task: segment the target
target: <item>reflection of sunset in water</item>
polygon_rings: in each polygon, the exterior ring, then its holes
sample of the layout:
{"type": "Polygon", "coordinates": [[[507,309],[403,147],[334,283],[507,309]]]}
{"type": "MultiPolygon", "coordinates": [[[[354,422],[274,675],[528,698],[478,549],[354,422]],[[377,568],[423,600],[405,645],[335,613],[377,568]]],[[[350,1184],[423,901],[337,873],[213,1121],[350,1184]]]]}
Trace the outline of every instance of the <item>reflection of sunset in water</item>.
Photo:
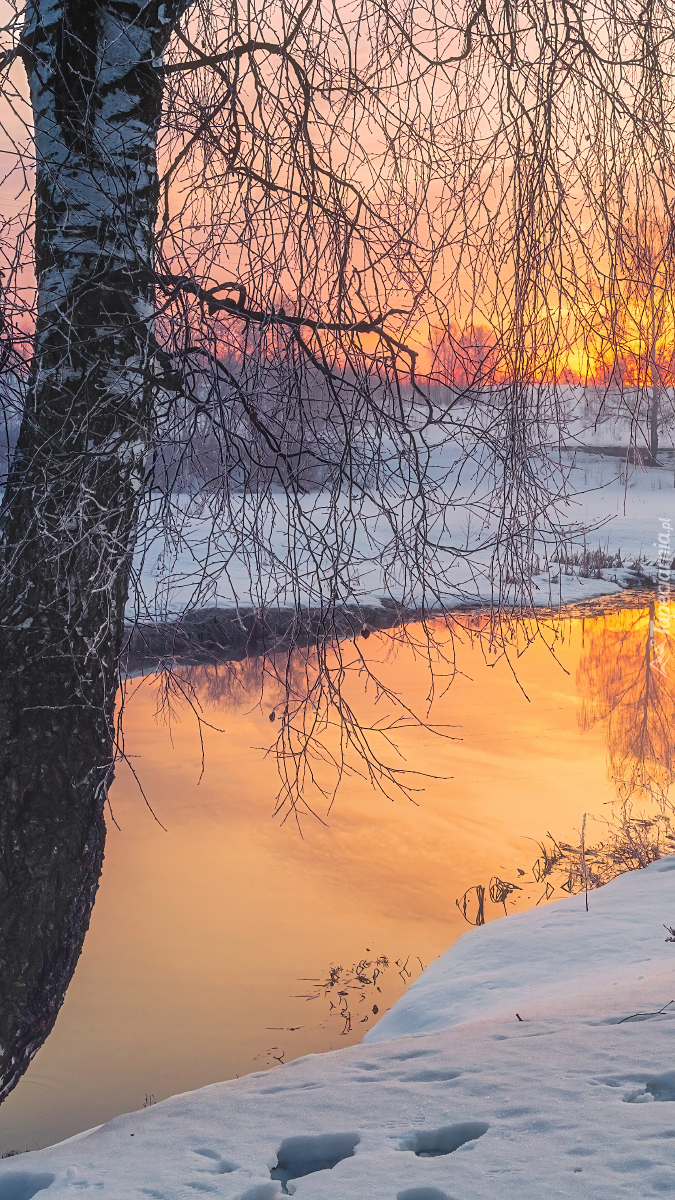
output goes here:
{"type": "MultiPolygon", "coordinates": [[[[225,732],[204,726],[205,768],[200,782],[201,752],[194,719],[185,707],[170,727],[156,720],[157,690],[152,680],[132,680],[125,719],[125,749],[164,831],[144,805],[128,765],[119,768],[111,796],[113,808],[103,878],[84,952],[53,1035],[1,1113],[2,1150],[55,1140],[144,1102],[265,1066],[274,1047],[288,1058],[361,1040],[371,1007],[360,1008],[352,1033],[344,1040],[323,999],[306,1002],[307,978],[323,977],[331,963],[352,964],[367,952],[428,963],[467,928],[454,902],[468,887],[495,874],[518,881],[518,868],[529,871],[537,852],[533,841],[550,830],[560,838],[574,838],[584,812],[600,813],[616,792],[607,774],[607,721],[614,694],[645,704],[638,682],[649,615],[635,611],[565,625],[552,653],[540,639],[508,664],[465,636],[456,644],[458,675],[444,695],[439,687],[429,720],[451,726],[452,741],[422,728],[402,728],[395,737],[404,765],[438,778],[410,779],[421,792],[390,802],[359,777],[345,778],[325,824],[305,818],[300,837],[294,824],[271,819],[278,782],[274,759],[264,755],[275,733],[268,717],[276,697],[268,691],[261,706],[255,664],[239,664],[233,690],[209,669],[193,679],[206,721],[225,732]]],[[[424,712],[430,677],[422,659],[404,645],[392,656],[387,635],[373,635],[358,647],[378,664],[378,675],[415,710],[424,712]]],[[[634,721],[618,705],[609,719],[615,761],[635,749],[624,740],[634,721]]],[[[386,714],[355,676],[347,684],[349,697],[364,722],[386,714]]],[[[518,894],[519,909],[540,900],[541,886],[518,894]]],[[[385,1007],[398,993],[385,979],[379,1006],[385,1007]]],[[[665,724],[660,723],[659,755],[665,764],[665,724]]],[[[488,920],[504,910],[488,904],[488,920]]]]}
{"type": "Polygon", "coordinates": [[[623,801],[641,803],[648,799],[664,800],[675,775],[674,747],[675,727],[675,663],[671,663],[668,651],[661,653],[665,635],[658,633],[654,637],[654,604],[648,610],[629,610],[591,623],[578,670],[579,689],[584,701],[581,723],[585,730],[600,722],[605,722],[608,751],[608,773],[616,785],[618,798],[623,801]]]}

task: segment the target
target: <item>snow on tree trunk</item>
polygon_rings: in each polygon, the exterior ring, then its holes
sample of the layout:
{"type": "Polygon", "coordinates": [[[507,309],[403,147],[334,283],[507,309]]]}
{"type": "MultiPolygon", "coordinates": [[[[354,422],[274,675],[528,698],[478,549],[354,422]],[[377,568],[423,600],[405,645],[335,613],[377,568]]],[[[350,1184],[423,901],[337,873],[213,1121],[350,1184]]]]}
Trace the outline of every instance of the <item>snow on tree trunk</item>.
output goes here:
{"type": "Polygon", "coordinates": [[[153,241],[157,207],[156,141],[161,102],[160,60],[175,13],[156,3],[37,0],[28,13],[23,39],[35,122],[36,172],[35,258],[38,283],[38,317],[29,394],[2,512],[0,571],[0,1100],[12,1089],[52,1027],[82,946],[101,870],[105,831],[102,809],[112,774],[116,661],[122,629],[137,500],[153,413],[153,241]]]}

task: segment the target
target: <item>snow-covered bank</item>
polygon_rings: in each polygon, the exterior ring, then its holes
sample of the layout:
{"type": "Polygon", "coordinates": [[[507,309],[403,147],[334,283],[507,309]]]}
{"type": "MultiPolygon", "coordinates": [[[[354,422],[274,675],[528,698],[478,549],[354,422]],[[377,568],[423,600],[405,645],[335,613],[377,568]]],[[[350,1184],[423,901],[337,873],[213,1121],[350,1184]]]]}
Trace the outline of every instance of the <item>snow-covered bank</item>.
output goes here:
{"type": "Polygon", "coordinates": [[[273,1200],[283,1189],[307,1200],[535,1200],[570,1196],[585,1200],[659,1196],[675,1192],[675,1015],[648,1016],[675,999],[675,945],[666,942],[663,925],[675,922],[675,856],[619,878],[589,897],[589,913],[581,895],[472,931],[436,962],[370,1034],[367,1045],[305,1058],[275,1070],[217,1084],[122,1117],[66,1143],[0,1163],[0,1200],[82,1195],[92,1189],[103,1198],[177,1200],[204,1193],[230,1200],[273,1200]]]}
{"type": "MultiPolygon", "coordinates": [[[[366,624],[371,631],[413,621],[439,610],[478,609],[497,601],[498,591],[492,592],[490,560],[476,557],[468,574],[465,562],[448,567],[448,578],[455,579],[456,591],[434,597],[414,594],[405,602],[406,589],[385,585],[379,564],[368,557],[368,545],[357,545],[362,586],[354,585],[343,606],[329,617],[308,591],[302,598],[305,607],[299,620],[289,592],[261,572],[256,595],[244,562],[233,555],[225,573],[216,553],[210,567],[214,587],[204,608],[191,572],[199,558],[197,542],[210,536],[201,523],[188,523],[188,534],[197,541],[189,554],[184,545],[169,571],[172,583],[163,601],[156,603],[162,570],[153,575],[154,550],[151,543],[139,568],[142,588],[150,607],[136,622],[130,614],[124,663],[128,672],[154,668],[159,657],[196,662],[240,658],[287,646],[291,632],[296,644],[356,636],[366,624]]],[[[571,475],[574,496],[570,503],[570,522],[591,529],[584,546],[583,538],[556,551],[542,545],[538,550],[541,568],[532,578],[531,596],[524,598],[508,585],[499,597],[504,605],[559,609],[612,596],[617,605],[626,589],[648,590],[656,602],[660,568],[663,586],[664,564],[675,567],[675,476],[671,467],[628,466],[615,456],[589,452],[577,453],[571,475]]],[[[278,555],[283,557],[283,531],[278,530],[278,555]]],[[[671,589],[675,582],[675,569],[668,572],[671,589]]],[[[320,507],[320,497],[314,495],[311,502],[320,507]]]]}
{"type": "Polygon", "coordinates": [[[664,941],[663,924],[675,924],[675,855],[642,870],[624,874],[603,888],[589,893],[589,912],[585,913],[585,897],[576,897],[488,923],[461,939],[451,950],[429,966],[389,1012],[365,1035],[365,1042],[377,1042],[408,1034],[442,1029],[480,1018],[526,1011],[549,1003],[564,1003],[573,995],[631,984],[675,967],[675,946],[664,941]],[[654,922],[654,913],[663,902],[663,920],[654,922]],[[663,879],[662,891],[657,880],[663,879]]]}

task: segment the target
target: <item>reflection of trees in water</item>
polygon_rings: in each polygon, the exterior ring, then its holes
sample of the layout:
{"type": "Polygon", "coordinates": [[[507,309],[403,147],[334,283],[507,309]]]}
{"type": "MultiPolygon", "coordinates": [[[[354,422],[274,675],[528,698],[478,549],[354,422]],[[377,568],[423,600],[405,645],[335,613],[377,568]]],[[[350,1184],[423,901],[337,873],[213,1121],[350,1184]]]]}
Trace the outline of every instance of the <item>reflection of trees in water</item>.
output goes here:
{"type": "Polygon", "coordinates": [[[616,784],[618,800],[627,805],[634,801],[655,800],[661,805],[667,802],[669,788],[675,777],[675,678],[669,676],[654,643],[653,628],[654,609],[652,604],[649,609],[627,611],[596,619],[585,626],[583,649],[576,680],[583,700],[579,724],[584,732],[606,721],[609,776],[616,784]]]}
{"type": "Polygon", "coordinates": [[[615,783],[618,803],[607,818],[592,818],[590,842],[585,833],[586,817],[576,844],[564,841],[550,833],[537,843],[540,852],[529,873],[519,868],[517,884],[493,877],[488,888],[482,883],[471,886],[455,903],[469,924],[485,924],[487,895],[493,905],[506,904],[506,896],[536,884],[543,888],[536,904],[551,899],[557,891],[575,893],[600,887],[623,872],[638,869],[675,850],[669,789],[675,778],[675,678],[669,677],[662,647],[654,644],[654,606],[605,614],[584,623],[582,652],[577,673],[577,684],[583,703],[578,722],[584,733],[602,723],[606,729],[609,778],[615,783]]]}
{"type": "Polygon", "coordinates": [[[479,614],[456,613],[381,629],[362,626],[357,634],[341,641],[316,639],[309,645],[286,652],[200,665],[175,665],[157,679],[157,709],[169,721],[191,711],[199,727],[220,723],[212,710],[261,712],[271,723],[269,754],[275,758],[280,778],[276,812],[298,819],[332,803],[343,777],[361,777],[391,800],[397,797],[411,798],[431,775],[408,767],[399,750],[398,734],[406,728],[420,728],[444,738],[455,739],[455,725],[435,723],[432,718],[434,702],[443,696],[458,672],[457,642],[471,643],[489,666],[506,657],[518,678],[514,662],[529,644],[542,636],[550,648],[562,635],[555,621],[527,619],[487,612],[479,614]],[[381,668],[391,666],[403,650],[405,668],[427,670],[428,690],[416,709],[411,706],[409,677],[398,672],[393,677],[381,668]]]}
{"type": "MultiPolygon", "coordinates": [[[[237,662],[210,664],[182,667],[179,672],[173,672],[160,681],[164,689],[164,697],[168,703],[189,695],[204,708],[217,708],[227,712],[263,706],[270,712],[275,712],[283,694],[277,679],[273,660],[260,657],[250,657],[237,662]]],[[[294,691],[298,690],[300,683],[298,664],[292,659],[288,666],[289,681],[294,691]]]]}
{"type": "MultiPolygon", "coordinates": [[[[81,662],[64,660],[58,670],[33,676],[23,686],[20,723],[13,718],[7,693],[0,692],[11,737],[11,782],[0,818],[0,917],[4,929],[0,956],[0,1047],[0,1098],[11,1090],[53,1025],[81,949],[100,873],[104,834],[102,807],[114,756],[111,717],[102,700],[106,680],[95,677],[86,690],[81,662]]],[[[313,782],[330,797],[344,771],[357,771],[384,789],[400,789],[412,774],[383,761],[382,746],[396,755],[396,730],[419,721],[401,697],[377,680],[370,665],[399,652],[403,644],[435,667],[428,698],[452,679],[455,669],[455,636],[473,640],[489,664],[504,652],[519,654],[535,633],[530,623],[497,626],[489,615],[458,615],[448,621],[401,628],[374,638],[366,628],[359,637],[339,645],[308,648],[305,652],[167,671],[158,684],[158,705],[169,717],[190,708],[201,725],[220,724],[212,711],[259,708],[270,721],[270,742],[282,769],[282,801],[308,795],[313,782]],[[377,702],[367,724],[358,708],[364,695],[377,702]]],[[[611,774],[623,802],[652,797],[663,804],[675,775],[675,682],[660,670],[649,639],[649,612],[643,608],[587,622],[578,682],[584,703],[581,721],[584,730],[606,720],[611,774]]],[[[591,887],[635,851],[648,860],[666,849],[666,827],[631,825],[629,839],[586,849],[581,869],[578,849],[557,843],[535,864],[534,879],[549,889],[549,878],[565,870],[572,891],[586,878],[591,887]]],[[[355,998],[369,995],[363,970],[344,971],[332,985],[340,996],[335,1015],[352,1024],[355,998]]],[[[506,909],[506,897],[524,885],[524,871],[515,884],[494,877],[489,885],[464,896],[463,912],[472,922],[474,900],[482,920],[485,898],[506,909]]],[[[23,675],[17,658],[12,694],[15,698],[23,675]]]]}
{"type": "Polygon", "coordinates": [[[440,632],[432,622],[398,627],[380,635],[386,641],[369,641],[374,632],[365,626],[356,637],[337,642],[320,642],[296,651],[210,665],[186,666],[167,671],[157,682],[157,709],[168,721],[190,710],[200,727],[219,723],[212,709],[253,711],[257,709],[269,719],[271,736],[267,754],[275,758],[280,780],[276,811],[299,821],[305,815],[319,816],[318,807],[330,806],[344,777],[360,776],[390,799],[398,795],[410,799],[427,774],[407,767],[397,746],[397,734],[405,728],[423,728],[442,737],[452,736],[447,727],[436,726],[427,718],[435,688],[454,677],[454,625],[450,617],[440,632]],[[402,644],[421,657],[429,669],[430,691],[426,701],[428,714],[415,712],[402,692],[384,682],[382,664],[395,657],[402,644]]]}
{"type": "Polygon", "coordinates": [[[608,775],[615,785],[618,804],[609,819],[604,819],[602,838],[589,845],[582,836],[578,845],[562,842],[549,834],[539,845],[540,854],[532,870],[535,881],[546,883],[546,899],[554,893],[550,880],[555,878],[562,890],[572,893],[599,887],[625,871],[640,869],[675,849],[668,790],[675,779],[675,680],[668,675],[663,655],[654,638],[654,604],[644,608],[622,611],[594,619],[584,625],[582,653],[577,673],[577,684],[583,702],[578,721],[583,732],[604,723],[607,737],[608,775]]]}

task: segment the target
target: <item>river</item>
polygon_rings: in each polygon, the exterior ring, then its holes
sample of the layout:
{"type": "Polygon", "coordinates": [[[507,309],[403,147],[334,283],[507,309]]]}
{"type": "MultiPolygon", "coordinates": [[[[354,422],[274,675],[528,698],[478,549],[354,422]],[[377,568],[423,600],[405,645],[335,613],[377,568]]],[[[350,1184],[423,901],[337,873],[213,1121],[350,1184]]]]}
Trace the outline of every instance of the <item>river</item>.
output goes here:
{"type": "MultiPolygon", "coordinates": [[[[520,885],[502,905],[486,900],[487,920],[546,900],[545,886],[530,877],[538,841],[550,831],[559,839],[579,840],[584,812],[601,820],[617,797],[616,776],[647,768],[663,783],[672,767],[673,684],[650,678],[648,604],[635,598],[623,611],[582,615],[515,626],[507,636],[507,655],[491,645],[486,618],[459,617],[452,636],[435,626],[435,634],[455,666],[442,665],[431,704],[421,628],[398,641],[383,633],[342,648],[349,671],[344,690],[363,728],[397,712],[392,696],[378,696],[358,657],[427,724],[401,723],[380,750],[391,764],[410,769],[409,792],[388,798],[358,774],[344,776],[334,801],[315,794],[316,817],[273,816],[279,779],[275,755],[266,753],[278,730],[279,691],[269,680],[261,699],[258,664],[179,671],[176,678],[202,719],[201,735],[191,706],[183,701],[168,719],[156,678],[128,680],[124,708],[124,753],[113,786],[104,872],[85,948],[54,1031],[0,1112],[0,1148],[3,1153],[44,1146],[171,1094],[356,1041],[420,970],[469,928],[455,901],[475,884],[496,877],[520,885]],[[649,735],[637,747],[633,734],[641,720],[649,735]]],[[[320,781],[330,789],[333,767],[317,764],[320,781]]],[[[338,734],[329,730],[323,744],[335,752],[338,734]]]]}

